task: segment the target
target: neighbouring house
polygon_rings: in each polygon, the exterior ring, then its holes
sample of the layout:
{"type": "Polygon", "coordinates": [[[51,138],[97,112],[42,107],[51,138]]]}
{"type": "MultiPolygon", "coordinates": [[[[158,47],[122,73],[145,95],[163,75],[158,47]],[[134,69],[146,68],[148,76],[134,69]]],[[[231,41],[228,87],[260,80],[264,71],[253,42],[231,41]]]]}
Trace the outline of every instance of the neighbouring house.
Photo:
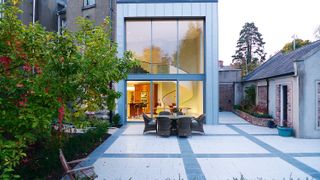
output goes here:
{"type": "MultiPolygon", "coordinates": [[[[19,14],[19,18],[23,23],[27,25],[33,23],[33,22],[37,22],[47,29],[45,30],[52,31],[56,31],[58,30],[57,23],[57,17],[56,13],[57,5],[56,0],[23,0],[25,1],[21,1],[20,8],[23,11],[22,14],[19,14]]],[[[4,3],[8,0],[0,0],[0,3],[4,3]]],[[[0,14],[0,18],[2,16],[1,12],[0,14]]]]}
{"type": "Polygon", "coordinates": [[[229,65],[230,66],[225,66],[221,60],[219,62],[219,107],[220,111],[232,111],[233,109],[233,105],[236,104],[240,104],[242,95],[241,92],[242,92],[241,79],[241,70],[229,65]]]}
{"type": "Polygon", "coordinates": [[[116,17],[117,25],[116,40],[118,44],[118,52],[120,57],[126,49],[132,51],[135,57],[140,62],[140,66],[128,75],[127,79],[118,83],[117,88],[123,95],[118,101],[118,106],[117,111],[121,115],[123,123],[134,121],[143,121],[142,117],[142,113],[146,113],[152,117],[162,111],[172,111],[175,107],[188,115],[197,116],[206,112],[206,120],[207,124],[218,124],[219,97],[218,86],[218,0],[118,0],[116,17]]]}
{"type": "Polygon", "coordinates": [[[57,0],[58,5],[59,7],[57,13],[59,17],[58,23],[60,28],[65,28],[71,31],[76,31],[78,28],[78,24],[77,26],[76,21],[77,17],[84,17],[95,22],[96,25],[100,25],[104,22],[105,18],[109,18],[111,20],[111,24],[113,32],[114,34],[115,32],[115,26],[116,22],[114,18],[115,17],[116,9],[115,5],[116,1],[114,0],[57,0]]]}
{"type": "Polygon", "coordinates": [[[243,81],[244,88],[252,85],[256,85],[256,104],[267,109],[269,113],[273,116],[277,125],[283,125],[283,122],[287,122],[288,127],[293,127],[296,137],[303,138],[320,138],[320,41],[316,41],[300,48],[287,54],[280,52],[275,55],[259,67],[245,77],[243,81]]]}

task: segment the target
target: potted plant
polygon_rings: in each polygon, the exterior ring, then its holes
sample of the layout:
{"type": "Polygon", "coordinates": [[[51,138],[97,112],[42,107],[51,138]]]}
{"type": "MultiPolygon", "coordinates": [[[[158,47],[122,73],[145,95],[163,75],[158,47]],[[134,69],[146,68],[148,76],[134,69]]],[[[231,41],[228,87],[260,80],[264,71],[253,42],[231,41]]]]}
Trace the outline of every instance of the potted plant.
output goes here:
{"type": "Polygon", "coordinates": [[[283,120],[282,126],[279,126],[277,127],[279,136],[285,137],[289,137],[293,136],[293,128],[288,127],[287,124],[287,120],[283,120]]]}

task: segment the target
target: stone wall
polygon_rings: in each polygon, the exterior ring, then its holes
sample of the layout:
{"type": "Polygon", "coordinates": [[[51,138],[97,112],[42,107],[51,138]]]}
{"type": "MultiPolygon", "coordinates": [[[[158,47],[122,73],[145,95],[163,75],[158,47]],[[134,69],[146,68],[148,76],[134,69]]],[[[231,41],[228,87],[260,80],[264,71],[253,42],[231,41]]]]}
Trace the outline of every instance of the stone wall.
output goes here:
{"type": "Polygon", "coordinates": [[[258,118],[251,115],[245,112],[238,110],[234,110],[235,115],[236,114],[245,120],[252,124],[265,127],[269,127],[268,126],[267,124],[269,120],[274,120],[271,118],[258,118]]]}

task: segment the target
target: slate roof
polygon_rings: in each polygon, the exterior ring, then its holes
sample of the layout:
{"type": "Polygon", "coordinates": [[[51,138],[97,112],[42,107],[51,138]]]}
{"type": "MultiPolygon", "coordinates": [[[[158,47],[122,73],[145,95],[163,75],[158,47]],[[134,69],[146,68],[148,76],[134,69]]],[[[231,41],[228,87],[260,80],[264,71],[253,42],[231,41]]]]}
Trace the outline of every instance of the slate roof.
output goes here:
{"type": "Polygon", "coordinates": [[[283,76],[287,75],[294,74],[294,67],[293,62],[299,59],[306,55],[313,50],[320,47],[320,40],[318,40],[308,45],[304,46],[289,53],[288,54],[280,52],[276,54],[273,56],[260,66],[243,78],[243,81],[251,81],[269,78],[274,77],[283,76]]]}

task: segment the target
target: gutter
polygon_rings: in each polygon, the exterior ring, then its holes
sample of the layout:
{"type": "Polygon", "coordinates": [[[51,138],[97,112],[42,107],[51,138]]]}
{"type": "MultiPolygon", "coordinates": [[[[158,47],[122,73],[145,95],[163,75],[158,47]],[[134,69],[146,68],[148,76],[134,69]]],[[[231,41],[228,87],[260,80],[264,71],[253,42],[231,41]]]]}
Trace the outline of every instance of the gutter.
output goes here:
{"type": "Polygon", "coordinates": [[[246,80],[242,80],[242,82],[248,82],[257,81],[261,80],[274,78],[286,76],[293,75],[295,74],[294,70],[293,72],[291,72],[279,75],[272,76],[258,79],[246,80]]]}

